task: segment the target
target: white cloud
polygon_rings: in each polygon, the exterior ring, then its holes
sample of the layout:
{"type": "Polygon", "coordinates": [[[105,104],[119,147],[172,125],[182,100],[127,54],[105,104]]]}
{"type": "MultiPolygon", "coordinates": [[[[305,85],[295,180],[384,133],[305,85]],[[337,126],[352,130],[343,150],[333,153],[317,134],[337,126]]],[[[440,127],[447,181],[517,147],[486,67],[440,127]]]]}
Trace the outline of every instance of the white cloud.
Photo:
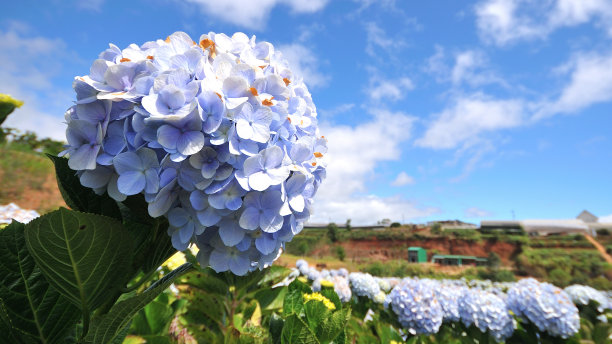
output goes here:
{"type": "Polygon", "coordinates": [[[612,35],[612,26],[609,21],[612,17],[612,3],[607,0],[560,0],[550,1],[528,0],[487,0],[479,3],[475,8],[479,33],[484,40],[499,45],[505,45],[515,41],[524,40],[544,39],[552,32],[562,27],[574,26],[586,23],[594,19],[599,19],[597,24],[605,29],[608,33],[612,35]]]}
{"type": "Polygon", "coordinates": [[[603,216],[598,218],[598,222],[603,223],[612,223],[612,214],[608,214],[610,215],[603,216]]]}
{"type": "Polygon", "coordinates": [[[439,209],[434,207],[423,207],[411,201],[405,200],[397,196],[384,198],[373,195],[365,195],[365,196],[342,199],[330,199],[325,201],[317,200],[315,204],[316,211],[310,219],[310,223],[325,223],[329,222],[344,223],[347,219],[351,219],[353,225],[357,225],[374,224],[378,221],[387,218],[395,222],[407,221],[417,219],[421,219],[441,212],[439,209]],[[324,206],[317,206],[322,203],[324,206]]]}
{"type": "Polygon", "coordinates": [[[388,50],[392,48],[402,44],[402,43],[391,38],[386,34],[387,33],[374,22],[369,22],[365,24],[366,34],[366,51],[369,55],[373,56],[377,56],[379,50],[388,50]]]}
{"type": "Polygon", "coordinates": [[[343,222],[350,217],[354,223],[375,223],[383,217],[395,219],[402,214],[407,218],[424,217],[438,210],[431,208],[422,208],[411,202],[398,197],[386,198],[376,196],[368,193],[368,181],[374,175],[376,166],[385,161],[394,161],[400,158],[403,144],[409,137],[415,118],[404,113],[382,110],[375,113],[370,121],[354,126],[321,123],[321,133],[328,139],[327,168],[327,177],[317,195],[314,204],[314,212],[311,222],[325,222],[330,221],[343,222]]]}
{"type": "Polygon", "coordinates": [[[322,63],[321,58],[303,44],[299,43],[294,43],[278,46],[277,48],[289,62],[293,73],[302,77],[309,88],[323,87],[329,80],[331,77],[318,70],[322,63]]]}
{"type": "Polygon", "coordinates": [[[475,207],[469,207],[471,208],[466,209],[464,213],[465,217],[472,218],[481,218],[488,217],[492,216],[492,213],[486,210],[475,207]]]}
{"type": "Polygon", "coordinates": [[[488,59],[484,52],[477,50],[468,50],[460,51],[450,56],[447,55],[443,47],[437,45],[435,48],[435,53],[427,59],[426,69],[429,73],[433,74],[438,82],[449,82],[456,87],[464,85],[468,85],[473,87],[482,86],[488,84],[497,84],[505,87],[509,87],[505,81],[489,68],[488,63],[488,59]]]}
{"type": "Polygon", "coordinates": [[[439,149],[455,148],[461,144],[472,141],[477,140],[482,133],[521,126],[525,121],[524,110],[525,106],[522,100],[518,99],[501,100],[491,98],[481,94],[475,94],[470,96],[457,98],[454,103],[440,113],[433,116],[434,120],[429,125],[423,137],[419,138],[416,142],[417,146],[439,149]]]}
{"type": "Polygon", "coordinates": [[[411,185],[415,183],[415,182],[414,178],[406,173],[406,172],[403,171],[399,173],[394,181],[392,181],[391,185],[400,187],[401,186],[411,185]]]}
{"type": "Polygon", "coordinates": [[[593,104],[612,100],[612,53],[606,55],[590,54],[586,54],[582,53],[573,58],[571,62],[565,65],[563,69],[571,71],[570,82],[565,86],[557,100],[549,103],[545,103],[541,105],[541,109],[534,116],[535,120],[561,113],[572,113],[583,109],[593,104]]]}
{"type": "Polygon", "coordinates": [[[187,1],[200,7],[201,12],[212,18],[219,18],[224,21],[243,27],[251,29],[263,29],[271,12],[276,6],[283,5],[287,6],[293,13],[313,13],[322,10],[327,4],[329,0],[311,0],[307,1],[299,0],[262,0],[258,1],[246,0],[187,0],[187,1]]]}
{"type": "Polygon", "coordinates": [[[11,95],[15,98],[26,102],[21,108],[15,110],[3,124],[4,126],[33,131],[40,137],[49,137],[61,140],[65,139],[65,126],[62,122],[65,109],[72,104],[70,95],[71,85],[59,89],[53,85],[51,80],[61,71],[63,60],[70,60],[71,56],[65,51],[65,44],[62,40],[29,35],[27,26],[17,23],[7,30],[0,33],[0,91],[11,95]]]}
{"type": "Polygon", "coordinates": [[[366,91],[371,99],[375,101],[378,101],[386,99],[396,101],[404,98],[407,92],[413,90],[415,87],[410,78],[405,77],[393,80],[371,79],[370,85],[366,91]]]}

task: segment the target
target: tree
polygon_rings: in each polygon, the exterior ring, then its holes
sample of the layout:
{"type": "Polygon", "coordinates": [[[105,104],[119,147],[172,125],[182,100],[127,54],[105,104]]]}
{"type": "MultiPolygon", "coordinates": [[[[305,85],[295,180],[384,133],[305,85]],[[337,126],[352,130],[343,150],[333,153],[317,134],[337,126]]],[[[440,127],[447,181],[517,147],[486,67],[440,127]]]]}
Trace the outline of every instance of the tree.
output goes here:
{"type": "Polygon", "coordinates": [[[351,231],[352,229],[351,223],[351,219],[347,219],[345,227],[346,227],[347,231],[351,231]]]}
{"type": "Polygon", "coordinates": [[[336,224],[332,222],[327,227],[327,234],[330,240],[335,243],[336,242],[338,241],[338,228],[336,224]]]}

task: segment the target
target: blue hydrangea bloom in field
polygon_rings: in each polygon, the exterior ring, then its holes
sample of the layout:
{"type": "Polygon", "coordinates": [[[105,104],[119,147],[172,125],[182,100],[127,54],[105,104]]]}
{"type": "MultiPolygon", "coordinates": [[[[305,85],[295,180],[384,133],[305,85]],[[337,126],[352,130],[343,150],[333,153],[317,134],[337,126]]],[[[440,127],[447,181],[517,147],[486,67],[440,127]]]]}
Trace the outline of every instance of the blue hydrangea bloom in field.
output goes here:
{"type": "Polygon", "coordinates": [[[501,342],[510,337],[514,331],[515,327],[514,321],[506,304],[502,299],[491,292],[475,288],[471,289],[465,288],[461,296],[458,301],[458,308],[461,320],[467,327],[473,325],[483,332],[488,332],[497,342],[501,342]]]}
{"type": "Polygon", "coordinates": [[[595,301],[597,305],[597,308],[600,313],[603,312],[607,309],[612,309],[612,302],[606,294],[591,287],[582,285],[572,285],[565,288],[564,290],[568,295],[573,302],[577,305],[588,305],[591,301],[595,301]]]}
{"type": "Polygon", "coordinates": [[[532,278],[519,280],[508,292],[507,303],[509,308],[518,316],[531,322],[537,326],[540,331],[549,333],[550,335],[565,338],[572,336],[578,332],[580,327],[580,321],[578,309],[571,300],[569,296],[563,290],[548,283],[541,283],[532,278]]]}
{"type": "Polygon", "coordinates": [[[311,212],[313,198],[325,174],[326,139],[319,135],[316,109],[311,96],[301,77],[292,73],[283,55],[267,42],[258,42],[242,33],[230,36],[209,32],[195,41],[183,32],[176,32],[164,40],[149,41],[139,46],[132,44],[122,50],[112,44],[93,62],[88,75],[75,78],[73,85],[77,103],[66,112],[68,146],[62,154],[69,157],[68,164],[78,175],[83,185],[123,202],[129,195],[144,194],[151,217],[167,216],[170,225],[168,232],[176,249],[184,250],[194,242],[199,248],[198,259],[203,266],[209,265],[218,272],[227,270],[239,275],[268,266],[277,258],[285,244],[301,231],[311,212]]]}
{"type": "Polygon", "coordinates": [[[429,280],[425,280],[406,278],[387,295],[385,302],[385,306],[390,308],[396,314],[401,325],[412,334],[434,334],[438,332],[443,320],[443,311],[441,306],[437,299],[435,289],[438,285],[429,280]]]}
{"type": "Polygon", "coordinates": [[[373,300],[381,291],[378,283],[374,277],[367,273],[355,272],[349,274],[349,280],[350,284],[353,294],[359,296],[366,297],[373,300]]]}

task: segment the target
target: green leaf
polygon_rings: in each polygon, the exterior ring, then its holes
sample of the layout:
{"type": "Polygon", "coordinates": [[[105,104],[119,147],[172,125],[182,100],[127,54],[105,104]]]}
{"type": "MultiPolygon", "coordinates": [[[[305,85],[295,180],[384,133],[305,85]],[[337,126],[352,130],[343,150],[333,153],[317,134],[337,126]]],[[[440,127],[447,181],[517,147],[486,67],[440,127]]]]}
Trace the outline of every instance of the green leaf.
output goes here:
{"type": "Polygon", "coordinates": [[[284,287],[279,287],[275,288],[266,288],[258,290],[254,295],[254,298],[257,299],[263,311],[267,311],[279,309],[283,306],[283,299],[286,294],[288,289],[284,287]]]}
{"type": "Polygon", "coordinates": [[[324,320],[317,329],[318,338],[319,338],[321,342],[327,342],[334,339],[341,334],[346,326],[348,321],[350,318],[350,309],[346,308],[335,312],[329,317],[324,320]]]}
{"type": "Polygon", "coordinates": [[[281,344],[318,344],[320,343],[317,339],[315,334],[301,318],[294,314],[286,318],[281,335],[281,344]]]}
{"type": "Polygon", "coordinates": [[[149,288],[139,295],[121,301],[114,305],[107,314],[101,316],[93,321],[91,329],[85,338],[84,343],[101,344],[106,344],[116,339],[122,329],[128,325],[135,314],[158,296],[162,292],[171,285],[176,278],[187,271],[192,268],[191,264],[187,263],[174,270],[159,280],[152,284],[149,288]]]}
{"type": "Polygon", "coordinates": [[[299,315],[304,311],[304,306],[303,291],[296,289],[289,291],[285,297],[283,307],[283,316],[285,317],[294,313],[299,315]]]}
{"type": "Polygon", "coordinates": [[[332,314],[331,313],[322,301],[311,300],[304,303],[304,312],[306,316],[306,319],[311,329],[316,329],[319,324],[332,314]]]}
{"type": "Polygon", "coordinates": [[[2,302],[4,324],[9,326],[16,336],[35,338],[36,342],[51,343],[63,342],[64,338],[80,316],[80,311],[47,282],[27,249],[24,234],[25,225],[14,221],[7,227],[0,231],[0,298],[2,302]]]}
{"type": "Polygon", "coordinates": [[[204,269],[199,269],[191,273],[187,274],[178,281],[177,284],[185,284],[196,287],[207,293],[211,293],[225,297],[229,292],[229,287],[227,283],[219,277],[223,275],[214,273],[212,269],[208,268],[204,269]]]}
{"type": "Polygon", "coordinates": [[[338,310],[342,308],[342,304],[341,301],[335,291],[331,288],[323,288],[320,292],[321,294],[332,302],[338,310]]]}
{"type": "Polygon", "coordinates": [[[115,201],[106,194],[98,195],[91,189],[83,186],[76,175],[76,171],[72,170],[68,165],[68,159],[62,158],[47,154],[54,164],[58,186],[64,200],[69,207],[75,210],[109,216],[121,220],[121,213],[115,201]]]}
{"type": "Polygon", "coordinates": [[[129,277],[125,274],[131,262],[132,246],[129,235],[118,221],[101,215],[87,214],[62,208],[36,219],[26,225],[25,236],[28,249],[49,283],[87,314],[117,295],[117,291],[122,288],[129,277]]]}

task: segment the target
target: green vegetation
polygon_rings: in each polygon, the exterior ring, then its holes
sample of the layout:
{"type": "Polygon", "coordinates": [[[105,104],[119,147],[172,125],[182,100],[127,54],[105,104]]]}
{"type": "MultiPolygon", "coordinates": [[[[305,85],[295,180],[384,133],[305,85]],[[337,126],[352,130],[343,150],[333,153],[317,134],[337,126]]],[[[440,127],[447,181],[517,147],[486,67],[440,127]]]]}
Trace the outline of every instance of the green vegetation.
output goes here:
{"type": "Polygon", "coordinates": [[[330,223],[327,227],[327,235],[331,242],[335,242],[334,243],[338,241],[338,228],[336,224],[334,223],[330,223]]]}
{"type": "Polygon", "coordinates": [[[346,257],[346,253],[343,247],[341,246],[336,246],[335,249],[335,253],[337,257],[340,261],[344,261],[345,257],[346,257]]]}
{"type": "Polygon", "coordinates": [[[608,279],[612,274],[612,266],[604,262],[598,251],[593,250],[583,249],[575,249],[569,250],[557,248],[551,249],[538,249],[528,248],[516,259],[517,274],[525,276],[531,276],[552,282],[560,286],[577,283],[591,285],[597,284],[604,289],[612,289],[612,282],[608,279]],[[602,277],[606,282],[602,282],[602,277]]]}

